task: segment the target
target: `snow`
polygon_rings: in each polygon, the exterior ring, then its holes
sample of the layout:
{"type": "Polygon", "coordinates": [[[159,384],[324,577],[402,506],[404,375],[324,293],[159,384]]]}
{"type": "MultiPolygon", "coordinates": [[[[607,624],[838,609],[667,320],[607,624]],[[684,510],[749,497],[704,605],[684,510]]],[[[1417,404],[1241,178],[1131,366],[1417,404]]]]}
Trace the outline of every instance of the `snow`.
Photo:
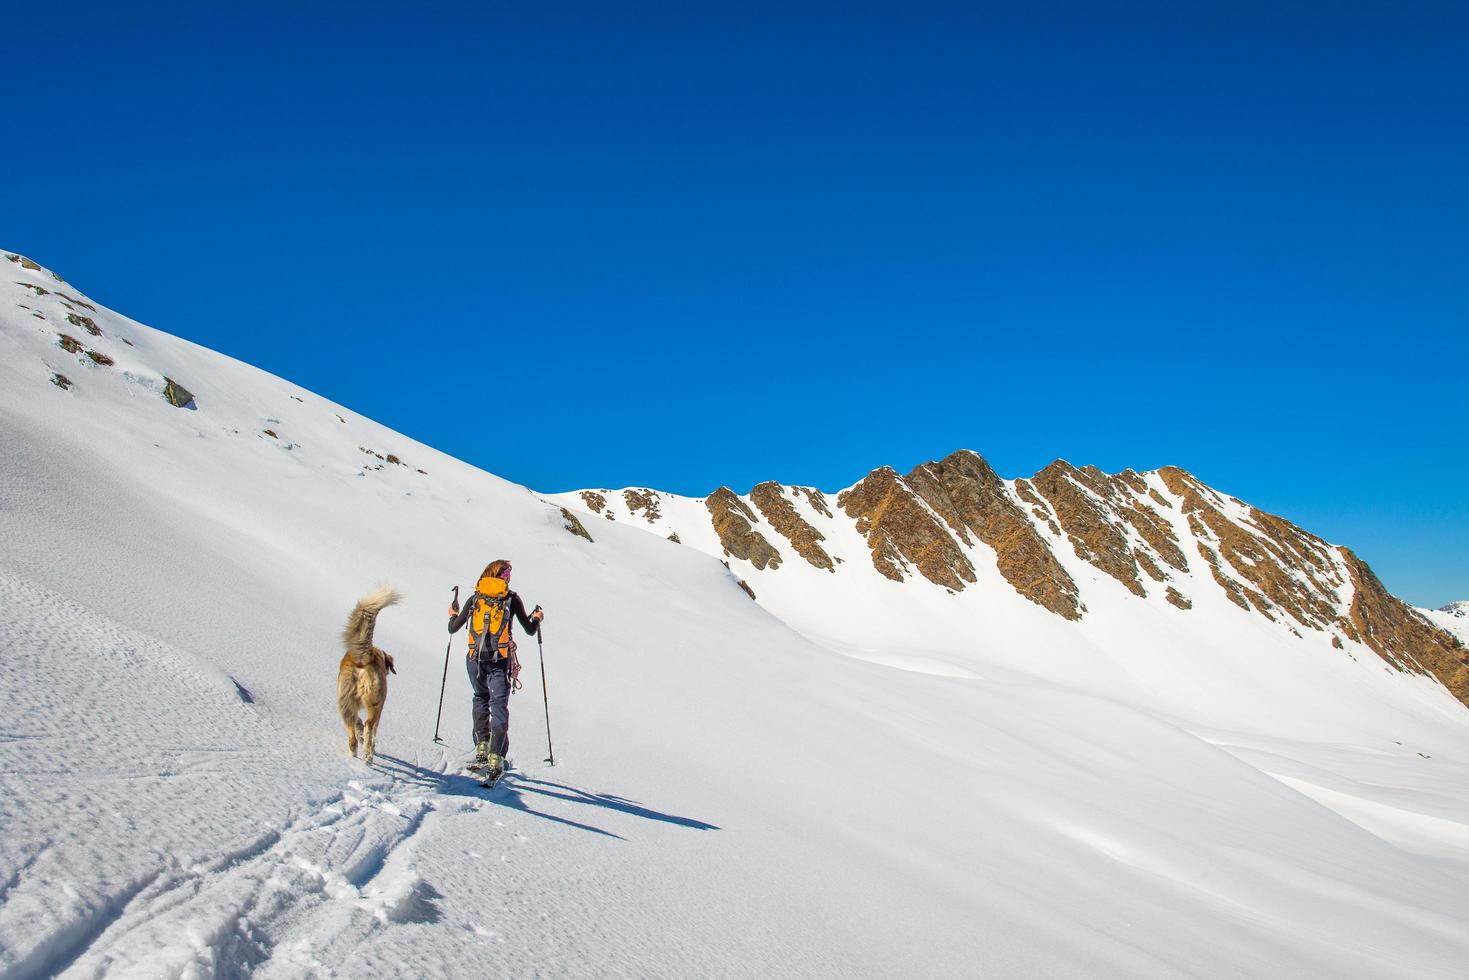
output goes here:
{"type": "Polygon", "coordinates": [[[1429,621],[1459,638],[1462,643],[1469,645],[1469,601],[1457,601],[1436,609],[1418,608],[1418,612],[1426,617],[1429,621]]]}
{"type": "Polygon", "coordinates": [[[660,522],[600,518],[583,518],[595,544],[564,532],[561,504],[587,512],[575,495],[543,497],[439,453],[278,378],[97,308],[98,338],[68,327],[50,275],[0,260],[0,535],[0,975],[19,977],[307,975],[1298,977],[1458,976],[1469,945],[1469,714],[1432,681],[1391,672],[1368,650],[1334,651],[1320,633],[1298,638],[1198,587],[1190,613],[1135,596],[1079,559],[1060,555],[1091,611],[1072,625],[1014,595],[980,544],[971,553],[981,580],[960,594],[878,576],[856,531],[790,497],[842,562],[833,573],[812,568],[760,521],[786,560],[775,572],[724,566],[701,500],[664,495],[660,522]],[[513,772],[489,795],[455,771],[469,744],[461,634],[450,652],[442,747],[431,741],[444,661],[446,600],[497,556],[515,561],[515,588],[547,610],[544,654],[557,765],[547,766],[537,647],[522,637],[528,687],[513,699],[513,772]],[[347,757],[333,699],[339,631],[357,596],[382,581],[408,596],[380,617],[376,642],[396,656],[374,768],[347,757]],[[117,360],[109,369],[55,346],[62,331],[117,360]],[[195,410],[174,409],[160,395],[165,374],[196,394],[195,410]]]}

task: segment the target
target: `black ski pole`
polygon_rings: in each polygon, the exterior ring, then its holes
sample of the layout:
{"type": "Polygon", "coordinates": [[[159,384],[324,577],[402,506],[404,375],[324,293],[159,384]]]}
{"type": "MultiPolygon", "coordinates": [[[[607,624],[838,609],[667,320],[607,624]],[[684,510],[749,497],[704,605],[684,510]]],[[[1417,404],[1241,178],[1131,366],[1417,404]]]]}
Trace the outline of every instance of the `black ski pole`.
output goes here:
{"type": "MultiPolygon", "coordinates": [[[[543,700],[545,707],[545,714],[548,743],[548,757],[546,761],[554,767],[554,753],[552,742],[549,718],[549,703],[544,662],[543,638],[544,622],[542,621],[538,623],[537,634],[538,649],[543,690],[543,700]]],[[[534,611],[540,611],[541,607],[537,605],[534,611]]]]}
{"type": "MultiPolygon", "coordinates": [[[[433,741],[440,744],[444,744],[439,734],[439,729],[441,721],[443,700],[446,686],[448,661],[453,642],[451,634],[446,650],[443,674],[441,681],[441,691],[433,741]]],[[[454,594],[453,605],[457,612],[459,601],[459,588],[457,584],[453,589],[454,594]]]]}

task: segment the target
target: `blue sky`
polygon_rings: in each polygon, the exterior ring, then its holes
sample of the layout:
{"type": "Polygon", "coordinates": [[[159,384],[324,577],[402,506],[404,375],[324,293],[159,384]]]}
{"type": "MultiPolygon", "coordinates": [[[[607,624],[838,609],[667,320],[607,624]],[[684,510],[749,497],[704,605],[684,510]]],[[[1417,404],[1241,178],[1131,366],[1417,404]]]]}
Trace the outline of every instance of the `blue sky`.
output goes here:
{"type": "Polygon", "coordinates": [[[0,41],[8,82],[4,247],[31,255],[120,312],[263,367],[471,462],[541,490],[637,484],[692,494],[771,479],[840,488],[883,462],[903,469],[963,446],[978,450],[1006,476],[1027,475],[1057,457],[1114,470],[1172,464],[1361,553],[1394,591],[1421,605],[1469,597],[1469,357],[1469,21],[1459,5],[1144,5],[769,5],[378,4],[244,5],[233,13],[148,3],[35,7],[0,41]],[[473,428],[498,410],[512,421],[513,439],[473,428]]]}

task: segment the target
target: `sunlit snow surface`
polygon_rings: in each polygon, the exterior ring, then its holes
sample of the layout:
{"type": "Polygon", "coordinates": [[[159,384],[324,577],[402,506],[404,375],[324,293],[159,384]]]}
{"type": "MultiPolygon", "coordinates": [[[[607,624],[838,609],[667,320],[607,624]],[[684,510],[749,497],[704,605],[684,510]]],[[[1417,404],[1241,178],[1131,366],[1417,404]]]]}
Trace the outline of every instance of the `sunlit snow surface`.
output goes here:
{"type": "Polygon", "coordinates": [[[754,604],[712,553],[618,521],[585,519],[596,543],[567,534],[556,502],[439,454],[273,376],[106,312],[65,307],[83,295],[46,274],[0,259],[0,973],[9,976],[743,976],[1326,977],[1461,976],[1469,941],[1469,714],[1432,682],[1391,672],[1359,647],[1350,656],[1198,595],[1191,615],[1082,582],[1089,617],[1071,625],[1017,597],[990,566],[965,594],[861,575],[860,541],[829,541],[856,586],[844,599],[795,561],[756,583],[754,604]],[[442,748],[431,741],[445,654],[448,593],[498,556],[514,560],[516,589],[548,611],[545,654],[557,764],[548,766],[536,645],[521,639],[528,685],[513,701],[515,772],[491,795],[454,773],[470,739],[461,636],[450,653],[442,748]],[[397,658],[373,769],[347,757],[333,697],[339,630],[356,597],[381,580],[409,596],[380,618],[377,641],[397,658]],[[60,332],[115,360],[107,367],[56,346],[60,332]],[[192,411],[162,399],[164,375],[196,394],[192,411]],[[67,322],[68,312],[95,320],[100,338],[67,322]]]}

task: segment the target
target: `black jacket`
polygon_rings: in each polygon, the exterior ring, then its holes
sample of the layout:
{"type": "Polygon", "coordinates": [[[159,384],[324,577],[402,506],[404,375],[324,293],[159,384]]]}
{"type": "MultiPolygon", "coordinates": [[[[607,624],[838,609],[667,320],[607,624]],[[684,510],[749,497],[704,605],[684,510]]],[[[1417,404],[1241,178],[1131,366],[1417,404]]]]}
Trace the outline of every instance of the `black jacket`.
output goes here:
{"type": "MultiPolygon", "coordinates": [[[[539,625],[537,621],[531,620],[519,595],[513,591],[508,592],[511,602],[511,611],[514,617],[518,619],[526,634],[532,636],[537,634],[539,625]]],[[[467,621],[473,606],[472,601],[467,601],[461,609],[458,614],[451,616],[448,621],[448,632],[452,634],[458,632],[467,621]]]]}

